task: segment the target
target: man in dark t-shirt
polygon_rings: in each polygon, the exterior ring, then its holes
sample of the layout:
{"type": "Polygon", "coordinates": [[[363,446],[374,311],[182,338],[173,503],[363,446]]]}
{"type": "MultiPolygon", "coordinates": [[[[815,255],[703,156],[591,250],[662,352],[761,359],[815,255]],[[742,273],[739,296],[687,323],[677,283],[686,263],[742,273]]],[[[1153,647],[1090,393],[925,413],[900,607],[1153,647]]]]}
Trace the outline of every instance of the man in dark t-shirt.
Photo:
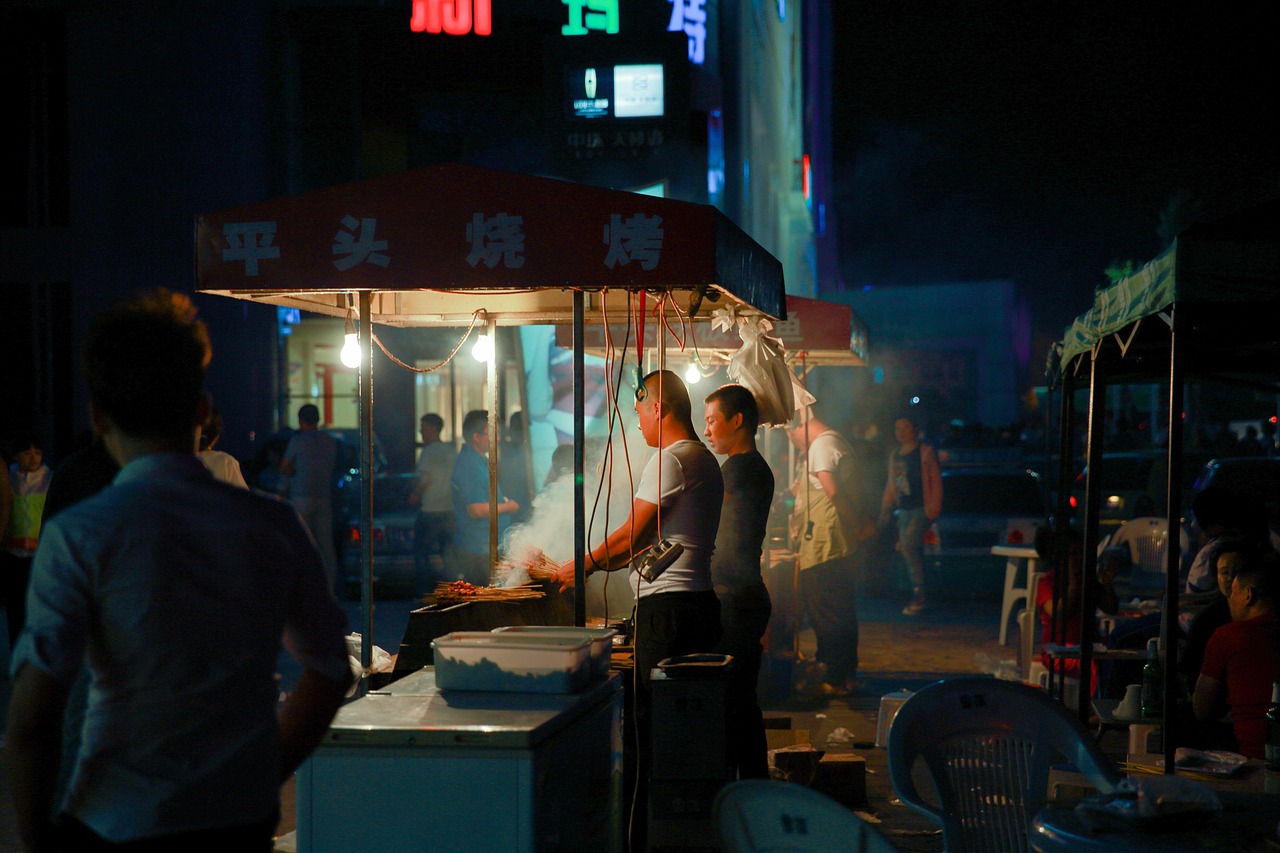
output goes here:
{"type": "Polygon", "coordinates": [[[734,656],[729,685],[731,755],[741,778],[767,778],[767,744],[756,689],[762,654],[761,640],[771,615],[771,601],[761,576],[762,543],[774,494],[774,477],[766,461],[757,450],[754,437],[758,424],[758,408],[752,393],[739,384],[723,385],[706,398],[704,435],[714,453],[729,456],[721,468],[725,491],[711,567],[713,584],[720,601],[723,633],[716,651],[734,656]]]}

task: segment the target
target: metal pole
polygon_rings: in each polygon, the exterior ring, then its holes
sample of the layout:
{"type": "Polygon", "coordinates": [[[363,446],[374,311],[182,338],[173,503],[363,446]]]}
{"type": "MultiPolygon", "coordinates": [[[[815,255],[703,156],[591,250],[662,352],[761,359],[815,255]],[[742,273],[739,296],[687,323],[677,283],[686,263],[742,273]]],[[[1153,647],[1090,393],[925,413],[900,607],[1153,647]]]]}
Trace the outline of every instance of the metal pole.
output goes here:
{"type": "Polygon", "coordinates": [[[584,479],[584,404],[585,382],[584,341],[584,294],[579,290],[575,290],[573,296],[573,419],[574,441],[574,496],[575,626],[585,626],[586,622],[586,533],[584,479]]]}
{"type": "MultiPolygon", "coordinates": [[[[1064,543],[1071,524],[1070,492],[1074,473],[1074,413],[1075,384],[1071,372],[1064,366],[1062,374],[1063,384],[1059,425],[1059,451],[1057,475],[1058,490],[1055,511],[1055,541],[1064,543]]],[[[1065,597],[1066,555],[1062,548],[1054,548],[1046,557],[1054,572],[1054,601],[1062,602],[1065,597]]],[[[1063,675],[1064,664],[1050,659],[1049,674],[1049,686],[1052,693],[1054,675],[1063,675]]],[[[1040,615],[1035,605],[1036,591],[1028,589],[1028,605],[1036,612],[1032,630],[1038,627],[1040,615]]],[[[1052,618],[1052,624],[1060,629],[1063,621],[1056,611],[1052,618]]]]}
{"type": "Polygon", "coordinates": [[[1174,773],[1174,754],[1177,741],[1176,725],[1179,694],[1177,654],[1178,606],[1181,556],[1180,543],[1181,458],[1183,443],[1183,372],[1179,353],[1181,312],[1176,305],[1172,309],[1172,324],[1170,329],[1169,368],[1168,461],[1166,576],[1165,606],[1162,611],[1162,643],[1164,650],[1164,732],[1165,774],[1174,773]]]}
{"type": "MultiPolygon", "coordinates": [[[[373,353],[371,311],[371,292],[362,290],[359,294],[358,331],[361,353],[361,361],[358,373],[358,418],[360,426],[360,472],[361,592],[362,620],[361,643],[361,664],[364,672],[368,672],[372,662],[373,622],[372,614],[373,540],[372,530],[374,465],[373,444],[373,353]]],[[[367,692],[368,678],[361,678],[360,694],[367,692]]]]}
{"type": "Polygon", "coordinates": [[[489,569],[487,573],[492,584],[493,570],[497,563],[499,521],[497,512],[499,439],[498,428],[498,370],[499,352],[497,338],[497,323],[495,315],[488,315],[486,329],[490,342],[490,356],[487,367],[488,398],[486,402],[488,412],[487,429],[489,440],[488,468],[489,474],[489,569]]]}
{"type": "Polygon", "coordinates": [[[1087,723],[1091,711],[1092,663],[1092,644],[1095,632],[1096,591],[1098,526],[1101,488],[1100,477],[1100,466],[1104,441],[1106,397],[1105,371],[1099,365],[1100,354],[1096,349],[1091,359],[1088,444],[1087,449],[1086,508],[1083,533],[1084,538],[1081,573],[1080,629],[1080,679],[1077,711],[1082,723],[1087,723]]]}

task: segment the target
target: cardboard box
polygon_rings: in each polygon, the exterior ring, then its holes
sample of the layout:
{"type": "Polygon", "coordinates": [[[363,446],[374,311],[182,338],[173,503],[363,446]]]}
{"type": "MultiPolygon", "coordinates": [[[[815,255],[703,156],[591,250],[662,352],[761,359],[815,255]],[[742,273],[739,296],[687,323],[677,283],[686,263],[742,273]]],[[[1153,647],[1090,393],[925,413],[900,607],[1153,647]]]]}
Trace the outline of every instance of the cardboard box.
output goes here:
{"type": "Polygon", "coordinates": [[[806,729],[781,729],[765,728],[767,747],[769,751],[799,744],[810,744],[810,732],[806,729]]]}
{"type": "Polygon", "coordinates": [[[818,766],[818,771],[813,785],[814,789],[847,806],[863,805],[867,802],[866,783],[866,759],[862,756],[851,753],[828,753],[823,756],[818,766]]]}

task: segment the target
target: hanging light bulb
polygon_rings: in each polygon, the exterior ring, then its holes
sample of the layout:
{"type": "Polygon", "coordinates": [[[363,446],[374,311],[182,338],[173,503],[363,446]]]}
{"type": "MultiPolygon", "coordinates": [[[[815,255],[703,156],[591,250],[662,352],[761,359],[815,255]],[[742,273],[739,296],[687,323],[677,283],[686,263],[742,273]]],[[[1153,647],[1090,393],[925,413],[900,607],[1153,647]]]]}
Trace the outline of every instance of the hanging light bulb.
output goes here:
{"type": "Polygon", "coordinates": [[[696,361],[691,361],[684,375],[686,382],[690,384],[695,384],[703,378],[700,370],[696,361]]]}
{"type": "Polygon", "coordinates": [[[359,367],[361,363],[361,353],[358,336],[355,326],[354,317],[354,311],[349,307],[346,314],[344,334],[344,342],[339,355],[341,363],[348,368],[354,369],[359,367]]]}
{"type": "Polygon", "coordinates": [[[490,335],[479,335],[471,351],[473,358],[482,363],[486,363],[493,357],[493,343],[490,335]]]}

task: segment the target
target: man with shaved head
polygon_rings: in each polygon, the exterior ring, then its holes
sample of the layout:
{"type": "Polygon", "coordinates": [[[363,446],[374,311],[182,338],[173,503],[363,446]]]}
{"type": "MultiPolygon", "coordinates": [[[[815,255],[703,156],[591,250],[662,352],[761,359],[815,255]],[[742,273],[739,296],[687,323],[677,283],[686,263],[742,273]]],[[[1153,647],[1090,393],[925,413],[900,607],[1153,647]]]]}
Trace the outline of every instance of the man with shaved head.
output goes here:
{"type": "MultiPolygon", "coordinates": [[[[719,525],[724,485],[716,457],[703,445],[692,422],[689,394],[680,378],[670,371],[656,371],[645,376],[636,391],[635,409],[641,433],[649,446],[659,449],[644,467],[628,518],[585,556],[585,574],[632,566],[628,582],[635,593],[634,642],[637,682],[634,699],[639,748],[639,779],[643,789],[637,798],[642,803],[649,769],[650,673],[662,659],[674,656],[713,651],[721,634],[720,605],[712,584],[711,559],[719,525]],[[645,580],[634,567],[650,547],[663,540],[678,544],[683,549],[673,562],[652,580],[645,580]]],[[[572,560],[562,565],[558,577],[563,590],[575,584],[575,564],[572,560]]]]}

